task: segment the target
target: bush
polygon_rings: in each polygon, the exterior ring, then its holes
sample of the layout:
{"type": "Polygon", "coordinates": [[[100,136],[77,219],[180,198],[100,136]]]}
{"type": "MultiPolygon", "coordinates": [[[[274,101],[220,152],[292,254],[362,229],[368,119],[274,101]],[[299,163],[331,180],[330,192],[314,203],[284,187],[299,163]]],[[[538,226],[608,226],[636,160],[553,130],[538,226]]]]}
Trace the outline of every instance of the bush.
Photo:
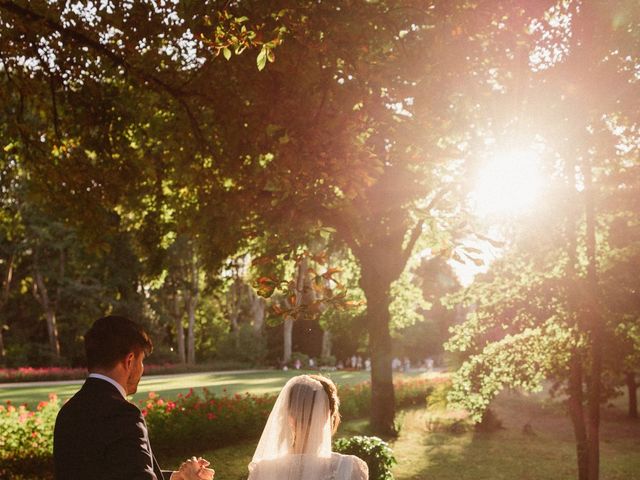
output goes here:
{"type": "Polygon", "coordinates": [[[9,403],[5,406],[0,405],[0,478],[20,478],[20,474],[27,478],[42,478],[41,472],[52,472],[53,431],[56,417],[60,404],[56,395],[50,395],[48,402],[40,402],[35,411],[28,411],[25,406],[15,407],[9,403]]]}
{"type": "Polygon", "coordinates": [[[215,396],[204,388],[201,396],[192,390],[186,395],[179,394],[175,401],[165,400],[151,392],[146,402],[140,402],[140,407],[148,425],[153,448],[160,453],[174,454],[178,451],[186,453],[204,448],[214,448],[245,439],[258,438],[275,401],[275,396],[254,396],[249,394],[228,396],[215,396]]]}
{"type": "Polygon", "coordinates": [[[331,355],[327,356],[321,357],[318,360],[318,366],[321,367],[335,367],[337,362],[337,360],[335,356],[331,355]]]}
{"type": "Polygon", "coordinates": [[[446,409],[448,405],[448,395],[452,388],[451,382],[447,380],[433,385],[431,389],[427,392],[426,399],[426,405],[428,409],[446,409]]]}
{"type": "Polygon", "coordinates": [[[344,438],[336,440],[333,448],[335,452],[356,456],[363,460],[367,463],[369,470],[369,480],[393,480],[393,476],[391,470],[392,466],[397,463],[392,450],[387,443],[377,437],[357,436],[349,438],[344,438]]]}
{"type": "Polygon", "coordinates": [[[300,368],[304,369],[308,368],[309,364],[309,356],[303,353],[299,352],[293,352],[289,361],[287,365],[290,368],[295,368],[296,359],[300,361],[300,368]]]}

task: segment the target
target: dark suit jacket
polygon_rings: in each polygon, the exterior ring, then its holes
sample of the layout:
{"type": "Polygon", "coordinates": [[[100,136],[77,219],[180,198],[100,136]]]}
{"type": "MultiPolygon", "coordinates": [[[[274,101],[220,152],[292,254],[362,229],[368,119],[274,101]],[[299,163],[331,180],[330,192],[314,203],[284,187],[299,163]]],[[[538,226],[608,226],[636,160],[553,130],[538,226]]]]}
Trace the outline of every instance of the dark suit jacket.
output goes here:
{"type": "Polygon", "coordinates": [[[144,417],[136,406],[124,399],[116,387],[104,380],[96,378],[88,378],[82,387],[61,409],[57,417],[54,432],[54,452],[55,474],[57,480],[168,480],[171,472],[162,472],[152,452],[144,417]]]}

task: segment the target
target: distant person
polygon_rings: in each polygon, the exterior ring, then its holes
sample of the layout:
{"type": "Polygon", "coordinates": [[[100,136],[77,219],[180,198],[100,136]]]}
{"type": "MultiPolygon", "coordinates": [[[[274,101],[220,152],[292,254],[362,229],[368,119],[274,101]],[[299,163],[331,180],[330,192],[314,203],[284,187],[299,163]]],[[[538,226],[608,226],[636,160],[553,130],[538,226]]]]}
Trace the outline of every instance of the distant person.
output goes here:
{"type": "Polygon", "coordinates": [[[371,371],[371,361],[368,357],[365,361],[365,370],[367,371],[371,371]]]}
{"type": "Polygon", "coordinates": [[[397,371],[399,371],[402,367],[402,363],[400,359],[396,357],[394,357],[392,361],[392,370],[397,371]]]}
{"type": "Polygon", "coordinates": [[[339,401],[335,384],[329,379],[320,375],[300,375],[289,380],[280,393],[270,414],[250,464],[248,480],[368,480],[368,468],[366,462],[355,456],[331,452],[332,436],[339,424],[339,401]]]}
{"type": "Polygon", "coordinates": [[[193,458],[183,463],[179,471],[162,471],[152,452],[145,420],[140,410],[125,397],[135,393],[143,372],[143,359],[152,352],[152,343],[146,332],[137,324],[127,318],[118,316],[108,316],[97,320],[85,336],[85,346],[89,375],[82,387],[59,411],[55,424],[53,453],[56,480],[211,480],[215,474],[206,460],[193,458]]]}
{"type": "Polygon", "coordinates": [[[432,371],[434,366],[434,362],[433,358],[429,357],[426,360],[426,367],[428,372],[430,372],[432,371]]]}
{"type": "Polygon", "coordinates": [[[403,371],[407,372],[410,371],[411,367],[411,362],[409,358],[407,357],[404,358],[403,367],[403,371]]]}

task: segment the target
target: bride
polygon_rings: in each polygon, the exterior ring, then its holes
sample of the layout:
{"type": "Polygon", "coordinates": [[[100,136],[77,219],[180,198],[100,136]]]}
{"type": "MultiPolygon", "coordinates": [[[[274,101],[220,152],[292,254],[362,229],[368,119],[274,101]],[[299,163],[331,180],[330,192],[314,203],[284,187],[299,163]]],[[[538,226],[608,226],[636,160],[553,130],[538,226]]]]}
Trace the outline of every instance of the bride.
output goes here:
{"type": "Polygon", "coordinates": [[[356,456],[331,453],[331,438],[339,423],[339,401],[335,384],[328,378],[318,375],[302,375],[291,378],[280,393],[271,412],[249,467],[249,480],[368,480],[368,469],[367,464],[356,456]]]}

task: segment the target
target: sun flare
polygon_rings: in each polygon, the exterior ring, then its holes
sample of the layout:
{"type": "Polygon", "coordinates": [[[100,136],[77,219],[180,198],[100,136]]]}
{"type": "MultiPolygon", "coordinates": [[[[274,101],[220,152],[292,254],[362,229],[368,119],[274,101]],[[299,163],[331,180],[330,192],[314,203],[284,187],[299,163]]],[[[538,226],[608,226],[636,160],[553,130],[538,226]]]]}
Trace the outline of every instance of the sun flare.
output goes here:
{"type": "Polygon", "coordinates": [[[471,195],[471,201],[474,210],[479,216],[512,215],[524,212],[532,207],[540,196],[543,184],[543,180],[539,165],[540,160],[538,153],[530,149],[504,151],[494,157],[479,172],[475,180],[475,187],[471,195]]]}

